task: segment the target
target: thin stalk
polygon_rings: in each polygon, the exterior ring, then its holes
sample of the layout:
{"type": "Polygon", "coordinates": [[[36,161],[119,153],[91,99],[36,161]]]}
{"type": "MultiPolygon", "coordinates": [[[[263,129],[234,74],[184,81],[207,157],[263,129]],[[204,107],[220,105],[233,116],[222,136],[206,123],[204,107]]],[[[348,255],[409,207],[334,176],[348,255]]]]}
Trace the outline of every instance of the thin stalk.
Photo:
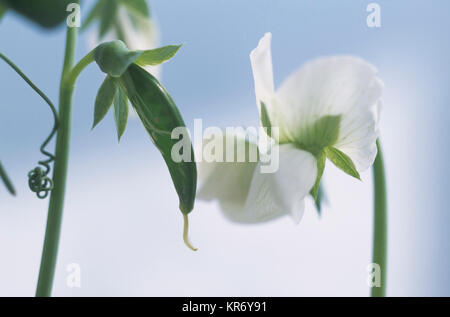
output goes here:
{"type": "Polygon", "coordinates": [[[95,49],[91,51],[86,55],[74,66],[70,72],[67,72],[66,76],[63,79],[63,85],[69,87],[69,86],[73,87],[75,84],[76,80],[80,74],[84,69],[87,66],[91,63],[94,62],[95,49]]]}
{"type": "Polygon", "coordinates": [[[378,154],[374,163],[373,168],[374,198],[374,224],[373,247],[373,261],[371,262],[378,264],[380,268],[380,283],[379,287],[374,286],[371,290],[371,297],[384,297],[386,293],[387,249],[387,205],[386,184],[384,163],[381,146],[379,141],[377,141],[378,154]]]}
{"type": "Polygon", "coordinates": [[[60,124],[57,135],[55,153],[55,159],[53,175],[54,188],[51,193],[48,213],[46,230],[36,293],[37,297],[46,297],[51,296],[56,264],[63,212],[64,199],[65,195],[68,161],[71,124],[73,85],[66,85],[64,80],[73,67],[75,57],[76,45],[78,30],[74,27],[67,27],[65,55],[60,89],[59,110],[59,114],[60,124]]]}
{"type": "Polygon", "coordinates": [[[191,243],[189,239],[189,235],[188,230],[189,232],[189,226],[188,215],[184,213],[182,213],[183,215],[184,226],[183,227],[183,238],[184,242],[188,248],[194,251],[197,251],[198,249],[194,247],[191,243]]]}

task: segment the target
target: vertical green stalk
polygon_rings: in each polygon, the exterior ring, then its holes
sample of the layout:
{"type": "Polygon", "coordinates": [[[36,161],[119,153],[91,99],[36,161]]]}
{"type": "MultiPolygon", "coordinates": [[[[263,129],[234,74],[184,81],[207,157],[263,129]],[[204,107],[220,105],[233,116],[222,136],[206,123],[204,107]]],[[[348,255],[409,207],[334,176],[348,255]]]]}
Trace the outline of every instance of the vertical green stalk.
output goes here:
{"type": "Polygon", "coordinates": [[[386,281],[387,259],[387,208],[386,185],[385,173],[383,157],[380,142],[377,141],[378,154],[374,163],[373,168],[374,198],[374,224],[373,247],[373,263],[380,265],[381,283],[379,287],[372,287],[371,292],[371,297],[384,297],[386,293],[386,281]]]}
{"type": "Polygon", "coordinates": [[[54,188],[51,193],[48,213],[46,230],[36,293],[37,297],[47,297],[51,295],[57,257],[59,240],[61,229],[68,163],[69,148],[71,124],[73,85],[68,85],[65,79],[67,75],[72,69],[74,62],[76,48],[76,44],[78,31],[76,27],[68,27],[66,38],[65,56],[60,87],[59,106],[59,116],[60,122],[56,140],[55,159],[53,176],[54,188]]]}

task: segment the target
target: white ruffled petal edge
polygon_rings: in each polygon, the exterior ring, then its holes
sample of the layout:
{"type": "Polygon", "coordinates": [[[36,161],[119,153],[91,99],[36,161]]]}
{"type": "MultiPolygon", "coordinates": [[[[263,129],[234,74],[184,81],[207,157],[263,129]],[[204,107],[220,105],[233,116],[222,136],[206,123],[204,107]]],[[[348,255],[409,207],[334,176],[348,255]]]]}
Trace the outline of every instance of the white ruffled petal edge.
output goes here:
{"type": "Polygon", "coordinates": [[[365,171],[373,162],[376,155],[376,147],[375,142],[378,136],[379,104],[383,89],[383,83],[377,76],[377,71],[375,67],[359,58],[351,56],[337,56],[326,58],[320,58],[307,63],[287,79],[276,93],[277,109],[280,113],[280,117],[284,118],[287,134],[292,141],[301,143],[302,137],[310,126],[323,116],[332,115],[341,115],[341,121],[339,137],[335,146],[349,156],[354,162],[357,171],[365,171]]]}
{"type": "Polygon", "coordinates": [[[260,222],[274,219],[287,214],[291,216],[297,224],[301,219],[304,211],[304,199],[309,193],[315,182],[317,173],[317,168],[316,161],[313,155],[308,152],[301,150],[289,144],[279,145],[279,169],[274,173],[262,174],[259,167],[263,163],[259,163],[254,172],[244,211],[241,216],[240,221],[251,222],[260,222]]]}
{"type": "Polygon", "coordinates": [[[265,103],[268,108],[270,108],[271,99],[273,98],[274,93],[273,70],[272,66],[271,45],[271,40],[272,36],[271,33],[266,33],[260,40],[257,47],[250,53],[250,57],[253,73],[255,89],[255,93],[257,101],[258,107],[259,107],[261,101],[265,103]]]}
{"type": "MultiPolygon", "coordinates": [[[[236,210],[243,210],[249,190],[251,181],[257,162],[208,162],[204,161],[197,163],[198,169],[198,175],[199,187],[197,191],[197,198],[205,201],[217,200],[224,205],[223,209],[226,209],[231,214],[236,210]]],[[[227,141],[232,140],[235,142],[240,141],[244,141],[249,152],[257,153],[257,145],[247,140],[244,135],[236,134],[225,134],[222,142],[224,158],[226,157],[227,141]]],[[[204,157],[202,152],[211,140],[203,139],[203,149],[196,149],[196,157],[204,157]]]]}
{"type": "Polygon", "coordinates": [[[288,141],[287,135],[284,128],[283,119],[280,113],[277,109],[277,101],[275,97],[271,48],[271,42],[272,34],[269,32],[264,35],[260,40],[257,46],[250,54],[250,58],[253,74],[255,90],[256,101],[260,116],[261,116],[261,102],[264,103],[270,119],[272,126],[279,128],[278,141],[284,143],[288,141]]]}
{"type": "Polygon", "coordinates": [[[218,200],[221,209],[225,216],[232,221],[242,223],[256,223],[265,222],[289,214],[297,224],[301,219],[304,211],[304,199],[309,193],[315,182],[317,171],[316,160],[310,153],[300,150],[288,144],[278,146],[279,155],[278,170],[274,173],[261,173],[262,162],[252,163],[209,163],[203,162],[198,164],[199,172],[200,187],[196,197],[203,200],[218,200]]]}

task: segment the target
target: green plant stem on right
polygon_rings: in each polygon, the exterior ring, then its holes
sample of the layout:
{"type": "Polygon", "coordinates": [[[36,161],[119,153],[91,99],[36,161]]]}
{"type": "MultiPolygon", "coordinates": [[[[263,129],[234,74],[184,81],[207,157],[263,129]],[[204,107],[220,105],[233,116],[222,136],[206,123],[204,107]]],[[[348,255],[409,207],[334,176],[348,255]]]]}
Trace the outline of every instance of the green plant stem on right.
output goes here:
{"type": "Polygon", "coordinates": [[[380,268],[381,279],[379,287],[374,286],[371,290],[371,297],[384,297],[386,293],[387,253],[387,204],[386,183],[384,162],[380,143],[378,139],[377,143],[378,153],[375,161],[373,167],[374,200],[374,224],[373,247],[373,258],[372,262],[378,264],[380,268]]]}

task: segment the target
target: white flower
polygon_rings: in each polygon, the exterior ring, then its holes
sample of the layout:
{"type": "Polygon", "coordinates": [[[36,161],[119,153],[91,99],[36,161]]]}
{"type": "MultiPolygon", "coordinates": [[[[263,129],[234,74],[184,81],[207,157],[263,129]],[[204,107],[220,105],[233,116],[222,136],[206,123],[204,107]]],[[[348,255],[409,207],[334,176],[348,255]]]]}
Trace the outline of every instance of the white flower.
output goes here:
{"type": "Polygon", "coordinates": [[[201,185],[198,194],[199,199],[211,200],[217,199],[225,215],[235,222],[261,222],[289,214],[298,222],[304,212],[304,200],[322,174],[325,156],[342,169],[355,177],[359,177],[358,173],[370,167],[373,163],[377,153],[376,142],[378,135],[378,115],[383,84],[377,76],[377,72],[374,67],[361,59],[349,56],[340,56],[313,60],[296,71],[275,91],[274,87],[271,52],[271,34],[267,32],[250,55],[254,78],[257,104],[261,115],[265,107],[272,127],[279,127],[279,170],[271,174],[260,174],[259,163],[201,163],[199,167],[199,177],[201,185]]]}

